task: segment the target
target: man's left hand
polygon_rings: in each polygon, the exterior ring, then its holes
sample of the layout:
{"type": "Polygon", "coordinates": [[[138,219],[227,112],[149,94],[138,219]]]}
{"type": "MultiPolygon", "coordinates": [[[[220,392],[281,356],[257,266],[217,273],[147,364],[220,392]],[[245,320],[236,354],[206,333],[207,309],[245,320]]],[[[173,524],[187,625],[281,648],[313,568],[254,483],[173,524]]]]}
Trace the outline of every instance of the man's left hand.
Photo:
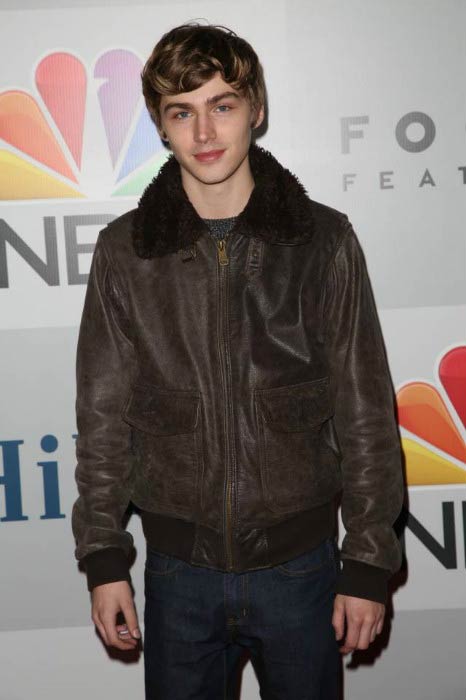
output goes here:
{"type": "Polygon", "coordinates": [[[343,639],[346,617],[346,636],[343,644],[339,649],[340,653],[345,654],[356,649],[367,649],[370,643],[374,641],[376,635],[382,631],[385,612],[385,605],[374,601],[351,596],[336,594],[334,602],[334,610],[332,620],[332,624],[335,630],[336,640],[343,639]]]}

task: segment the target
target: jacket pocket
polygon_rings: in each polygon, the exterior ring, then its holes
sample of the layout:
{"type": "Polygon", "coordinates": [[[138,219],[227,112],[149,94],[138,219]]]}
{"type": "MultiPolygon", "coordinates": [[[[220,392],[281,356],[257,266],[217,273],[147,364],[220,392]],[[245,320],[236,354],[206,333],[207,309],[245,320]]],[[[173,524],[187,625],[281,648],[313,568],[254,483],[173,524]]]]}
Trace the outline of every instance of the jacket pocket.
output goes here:
{"type": "Polygon", "coordinates": [[[141,508],[170,514],[192,515],[195,503],[202,464],[200,391],[168,390],[145,384],[135,384],[124,407],[122,415],[123,420],[132,426],[131,447],[135,467],[132,476],[132,501],[141,508]]]}
{"type": "Polygon", "coordinates": [[[254,398],[258,430],[260,469],[265,502],[271,510],[279,513],[299,511],[330,499],[335,492],[336,474],[335,456],[321,438],[320,433],[323,424],[333,413],[329,398],[329,377],[286,386],[254,390],[254,398]]]}

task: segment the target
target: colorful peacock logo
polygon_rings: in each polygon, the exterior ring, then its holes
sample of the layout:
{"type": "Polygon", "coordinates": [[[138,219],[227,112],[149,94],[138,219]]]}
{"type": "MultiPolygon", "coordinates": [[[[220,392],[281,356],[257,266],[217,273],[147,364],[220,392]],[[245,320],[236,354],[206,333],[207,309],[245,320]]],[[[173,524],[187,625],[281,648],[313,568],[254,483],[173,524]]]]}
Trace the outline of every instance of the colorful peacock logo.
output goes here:
{"type": "MultiPolygon", "coordinates": [[[[102,193],[91,166],[83,170],[83,147],[87,135],[102,131],[101,125],[91,124],[89,130],[89,122],[101,120],[107,144],[109,180],[106,184],[105,193],[111,196],[138,196],[168,156],[159,138],[145,105],[141,90],[140,74],[143,63],[132,51],[114,48],[100,55],[94,66],[92,82],[89,86],[86,68],[80,59],[68,52],[53,52],[41,59],[34,72],[37,97],[18,89],[7,90],[0,94],[0,137],[8,148],[0,148],[0,200],[23,200],[57,198],[80,198],[102,193]],[[87,114],[91,106],[91,117],[87,114]]],[[[102,138],[91,137],[88,160],[98,163],[102,157],[102,138]]]]}
{"type": "Polygon", "coordinates": [[[439,387],[426,382],[415,381],[404,384],[397,392],[398,421],[406,435],[402,437],[402,446],[406,460],[407,480],[409,486],[459,484],[466,485],[466,346],[462,345],[450,349],[440,359],[437,370],[439,387]]]}

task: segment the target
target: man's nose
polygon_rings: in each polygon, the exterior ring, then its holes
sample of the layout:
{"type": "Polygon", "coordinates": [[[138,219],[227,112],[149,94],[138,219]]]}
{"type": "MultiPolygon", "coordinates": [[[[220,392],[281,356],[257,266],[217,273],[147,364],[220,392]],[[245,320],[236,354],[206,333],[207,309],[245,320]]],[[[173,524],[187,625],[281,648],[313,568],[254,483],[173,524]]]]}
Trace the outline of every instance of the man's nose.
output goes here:
{"type": "Polygon", "coordinates": [[[194,137],[196,141],[203,143],[215,138],[216,134],[215,126],[211,117],[207,114],[198,114],[195,123],[195,132],[194,137]]]}

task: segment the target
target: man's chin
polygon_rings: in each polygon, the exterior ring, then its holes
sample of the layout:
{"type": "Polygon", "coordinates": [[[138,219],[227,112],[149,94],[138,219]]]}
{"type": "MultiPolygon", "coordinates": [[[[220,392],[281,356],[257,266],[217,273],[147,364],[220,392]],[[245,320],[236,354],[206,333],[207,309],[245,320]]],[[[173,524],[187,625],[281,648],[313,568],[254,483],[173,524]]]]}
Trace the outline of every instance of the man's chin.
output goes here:
{"type": "Polygon", "coordinates": [[[226,181],[230,178],[232,173],[229,171],[226,173],[224,172],[217,174],[212,173],[209,177],[209,175],[201,174],[202,175],[196,174],[192,176],[198,181],[198,182],[207,186],[212,185],[216,185],[222,183],[226,181]]]}
{"type": "MultiPolygon", "coordinates": [[[[222,183],[229,179],[239,168],[248,154],[247,149],[243,156],[240,152],[224,146],[224,153],[218,160],[207,163],[203,163],[197,160],[194,155],[190,155],[188,158],[175,156],[188,177],[192,178],[198,182],[207,185],[213,185],[222,183]]],[[[212,148],[211,150],[217,150],[212,148]]]]}
{"type": "Polygon", "coordinates": [[[211,163],[206,167],[202,164],[196,163],[184,168],[188,175],[199,182],[207,185],[212,184],[217,184],[226,180],[233,174],[235,168],[229,167],[225,167],[225,164],[219,164],[211,163]]]}

